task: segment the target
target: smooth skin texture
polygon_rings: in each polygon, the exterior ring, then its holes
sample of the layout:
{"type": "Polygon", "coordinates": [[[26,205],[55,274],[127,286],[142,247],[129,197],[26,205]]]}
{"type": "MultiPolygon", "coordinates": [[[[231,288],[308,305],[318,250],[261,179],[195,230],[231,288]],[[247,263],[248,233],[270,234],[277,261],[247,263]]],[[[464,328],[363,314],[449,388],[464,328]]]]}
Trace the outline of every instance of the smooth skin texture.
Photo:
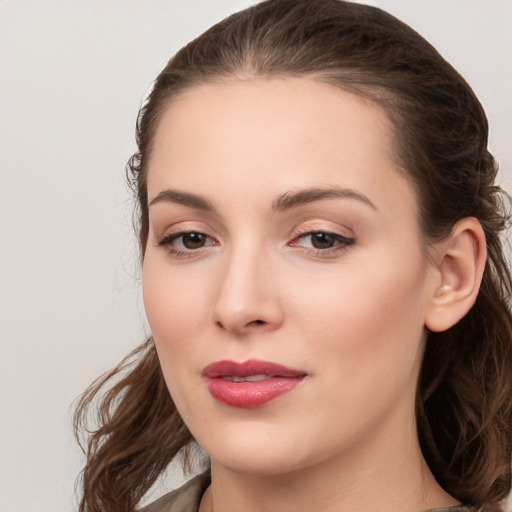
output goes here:
{"type": "Polygon", "coordinates": [[[233,80],[191,88],[171,102],[157,129],[149,169],[150,232],[143,267],[143,288],[145,307],[169,390],[187,426],[212,460],[212,485],[204,497],[201,510],[218,512],[291,510],[412,511],[458,503],[438,486],[421,456],[417,438],[414,413],[415,391],[428,327],[441,330],[453,325],[474,303],[485,260],[485,243],[479,223],[474,219],[461,220],[449,239],[427,249],[417,224],[418,208],[415,191],[396,165],[390,124],[380,108],[333,87],[303,78],[233,80]],[[294,390],[257,409],[241,409],[220,404],[209,394],[201,370],[210,363],[227,359],[238,362],[256,358],[307,372],[307,377],[294,390]]]}

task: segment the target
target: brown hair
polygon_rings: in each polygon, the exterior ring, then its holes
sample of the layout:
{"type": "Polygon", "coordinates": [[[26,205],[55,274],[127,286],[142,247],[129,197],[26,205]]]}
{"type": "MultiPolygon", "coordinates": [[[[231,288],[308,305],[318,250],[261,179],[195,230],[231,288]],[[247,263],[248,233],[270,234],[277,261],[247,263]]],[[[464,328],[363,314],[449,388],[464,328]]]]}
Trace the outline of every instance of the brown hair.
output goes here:
{"type": "MultiPolygon", "coordinates": [[[[480,292],[473,308],[457,325],[445,332],[429,334],[417,395],[416,411],[420,443],[427,463],[443,488],[463,503],[499,511],[499,503],[511,488],[512,388],[512,321],[509,306],[512,285],[500,238],[508,220],[501,189],[494,184],[497,166],[487,147],[488,127],[485,112],[469,86],[430,44],[404,23],[374,7],[336,0],[269,0],[230,16],[181,49],[159,75],[149,97],[139,114],[137,125],[138,151],[130,160],[126,171],[137,198],[140,243],[143,256],[148,235],[147,171],[153,138],[162,114],[172,98],[185,89],[206,82],[257,77],[300,76],[330,84],[376,102],[386,112],[394,127],[398,165],[415,186],[420,206],[420,224],[428,244],[448,236],[456,221],[471,216],[479,220],[486,234],[488,257],[480,292]]],[[[87,422],[88,411],[97,406],[97,427],[88,433],[87,463],[83,472],[83,495],[80,512],[131,512],[172,459],[193,440],[179,416],[165,385],[151,338],[108,375],[93,384],[80,399],[74,420],[77,433],[87,422]]]]}

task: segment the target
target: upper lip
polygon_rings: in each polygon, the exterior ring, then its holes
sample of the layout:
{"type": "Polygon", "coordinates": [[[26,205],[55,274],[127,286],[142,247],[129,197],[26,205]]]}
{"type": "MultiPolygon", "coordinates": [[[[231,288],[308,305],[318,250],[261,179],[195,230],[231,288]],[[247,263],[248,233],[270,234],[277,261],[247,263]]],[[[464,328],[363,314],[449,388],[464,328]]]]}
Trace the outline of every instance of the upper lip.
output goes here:
{"type": "Polygon", "coordinates": [[[266,375],[270,377],[286,377],[290,378],[297,377],[302,377],[306,375],[306,372],[300,370],[288,368],[282,365],[276,363],[255,359],[251,359],[240,363],[228,360],[217,361],[206,366],[203,370],[203,375],[211,379],[229,376],[238,377],[247,377],[253,375],[266,375]]]}

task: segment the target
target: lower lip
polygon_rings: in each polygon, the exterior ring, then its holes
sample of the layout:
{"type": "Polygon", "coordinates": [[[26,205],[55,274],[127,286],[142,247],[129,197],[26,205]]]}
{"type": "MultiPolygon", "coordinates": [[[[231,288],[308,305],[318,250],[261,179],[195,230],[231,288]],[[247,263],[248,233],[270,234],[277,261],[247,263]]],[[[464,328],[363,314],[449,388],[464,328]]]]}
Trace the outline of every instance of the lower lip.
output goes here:
{"type": "Polygon", "coordinates": [[[207,386],[211,395],[219,402],[225,405],[242,408],[255,408],[260,407],[291,391],[302,381],[303,377],[275,377],[255,382],[234,382],[225,380],[221,378],[207,379],[207,386]]]}

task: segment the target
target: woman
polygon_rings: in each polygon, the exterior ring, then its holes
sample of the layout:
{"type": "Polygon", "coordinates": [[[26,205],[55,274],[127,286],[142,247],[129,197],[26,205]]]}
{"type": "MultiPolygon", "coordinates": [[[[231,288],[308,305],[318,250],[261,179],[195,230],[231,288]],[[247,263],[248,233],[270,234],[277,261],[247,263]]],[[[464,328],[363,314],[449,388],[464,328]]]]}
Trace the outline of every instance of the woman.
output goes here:
{"type": "Polygon", "coordinates": [[[172,459],[199,445],[209,457],[209,471],[146,508],[147,512],[293,510],[497,510],[510,489],[512,387],[511,282],[499,237],[507,222],[500,189],[494,184],[497,166],[487,148],[487,122],[482,107],[465,81],[431,46],[410,28],[377,8],[335,0],[269,0],[225,19],[182,49],[164,68],[138,118],[138,151],[128,164],[129,177],[137,194],[143,269],[143,294],[152,337],[82,397],[75,419],[79,428],[96,396],[118,378],[100,399],[100,424],[89,438],[87,463],[83,475],[82,511],[132,511],[172,459]]]}

